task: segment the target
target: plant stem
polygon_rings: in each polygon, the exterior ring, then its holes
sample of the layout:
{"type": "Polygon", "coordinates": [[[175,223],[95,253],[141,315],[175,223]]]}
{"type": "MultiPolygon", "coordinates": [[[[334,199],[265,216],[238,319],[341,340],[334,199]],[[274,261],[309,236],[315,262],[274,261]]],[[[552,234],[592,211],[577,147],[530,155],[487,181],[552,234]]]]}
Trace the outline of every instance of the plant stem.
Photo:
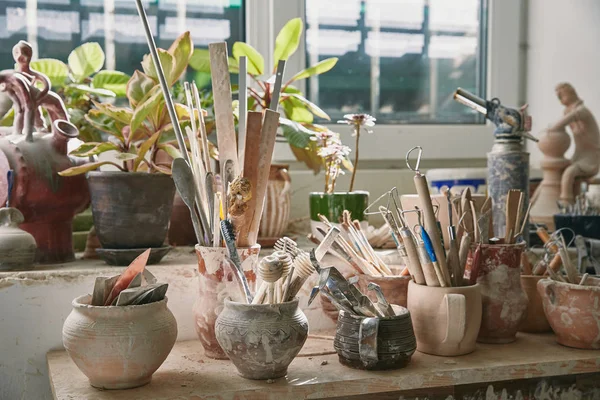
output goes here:
{"type": "Polygon", "coordinates": [[[358,167],[359,155],[359,147],[360,129],[360,125],[355,125],[356,138],[355,159],[350,183],[349,192],[352,192],[354,187],[355,178],[358,167]]]}

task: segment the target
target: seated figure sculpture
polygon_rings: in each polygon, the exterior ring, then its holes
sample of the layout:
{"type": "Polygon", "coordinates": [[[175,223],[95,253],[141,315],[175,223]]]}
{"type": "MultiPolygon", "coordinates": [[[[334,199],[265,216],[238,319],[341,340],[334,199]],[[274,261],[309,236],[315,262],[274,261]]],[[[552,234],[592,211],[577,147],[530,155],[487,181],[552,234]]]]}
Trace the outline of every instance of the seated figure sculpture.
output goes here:
{"type": "Polygon", "coordinates": [[[565,106],[564,115],[561,119],[554,124],[550,129],[564,129],[568,126],[572,132],[575,145],[575,150],[571,160],[571,164],[566,168],[562,175],[560,201],[566,203],[574,203],[574,183],[577,178],[590,178],[598,173],[600,166],[600,131],[597,123],[593,115],[578,96],[574,88],[568,83],[559,83],[556,88],[556,93],[560,102],[565,106]]]}

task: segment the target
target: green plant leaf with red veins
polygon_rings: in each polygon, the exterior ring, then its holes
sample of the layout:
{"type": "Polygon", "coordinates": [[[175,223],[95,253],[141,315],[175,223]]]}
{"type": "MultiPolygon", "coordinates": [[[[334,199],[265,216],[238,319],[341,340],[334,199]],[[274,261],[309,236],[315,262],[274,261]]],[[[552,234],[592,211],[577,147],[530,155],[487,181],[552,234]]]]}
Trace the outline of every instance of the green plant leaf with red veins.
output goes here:
{"type": "MultiPolygon", "coordinates": [[[[169,85],[172,85],[173,81],[170,79],[173,73],[174,63],[174,58],[170,53],[163,49],[157,49],[157,51],[164,73],[169,85]]],[[[158,84],[158,76],[154,64],[153,60],[150,54],[147,54],[143,57],[142,66],[145,74],[156,81],[158,84]]]]}
{"type": "Polygon", "coordinates": [[[139,102],[143,99],[152,88],[156,86],[156,82],[151,78],[145,74],[137,70],[136,70],[131,78],[127,84],[126,93],[129,101],[132,108],[135,108],[139,102]]]}
{"type": "Polygon", "coordinates": [[[276,38],[275,47],[273,56],[274,60],[274,69],[276,69],[279,60],[286,60],[295,53],[299,45],[303,29],[303,24],[301,18],[295,18],[288,21],[278,34],[276,38]]]}
{"type": "Polygon", "coordinates": [[[147,96],[138,104],[132,117],[130,125],[132,134],[136,134],[136,132],[140,127],[146,118],[152,113],[156,112],[159,105],[164,99],[162,93],[159,86],[155,86],[155,88],[149,92],[147,96]]]}
{"type": "Polygon", "coordinates": [[[101,111],[108,116],[116,120],[125,124],[129,124],[132,120],[133,116],[133,112],[131,109],[122,107],[117,107],[111,104],[107,103],[94,103],[97,109],[101,111]]]}
{"type": "Polygon", "coordinates": [[[136,171],[140,164],[144,159],[147,153],[157,141],[161,132],[155,132],[151,137],[141,144],[138,150],[136,159],[134,162],[133,171],[136,171]]]}
{"type": "Polygon", "coordinates": [[[69,168],[57,173],[61,176],[74,176],[86,173],[95,170],[101,166],[106,165],[112,165],[122,170],[120,166],[111,161],[101,161],[97,162],[89,163],[83,165],[69,168]]]}
{"type": "Polygon", "coordinates": [[[173,43],[167,51],[173,56],[173,66],[169,83],[172,84],[178,80],[185,71],[188,65],[193,52],[193,45],[190,36],[190,32],[188,31],[179,36],[173,43]]]}
{"type": "Polygon", "coordinates": [[[301,71],[292,77],[290,81],[295,81],[307,78],[314,75],[318,75],[326,72],[330,70],[337,64],[338,58],[334,57],[333,58],[329,58],[321,61],[314,65],[306,69],[301,71]]]}
{"type": "Polygon", "coordinates": [[[100,154],[109,151],[120,151],[120,148],[116,144],[109,142],[100,142],[98,143],[93,142],[89,143],[85,143],[81,145],[76,149],[70,152],[70,155],[81,157],[87,157],[100,154]]]}
{"type": "Polygon", "coordinates": [[[236,42],[233,46],[232,52],[235,59],[239,64],[239,59],[242,55],[247,57],[247,70],[250,75],[258,76],[263,74],[264,70],[264,60],[261,54],[255,49],[251,46],[245,43],[241,42],[236,42]]]}
{"type": "Polygon", "coordinates": [[[330,120],[330,118],[327,113],[326,113],[319,107],[315,104],[299,94],[295,93],[290,94],[290,97],[291,96],[298,100],[303,104],[315,115],[319,117],[323,118],[327,120],[330,120]]]}
{"type": "Polygon", "coordinates": [[[122,143],[124,143],[124,138],[121,130],[124,124],[103,113],[103,111],[95,109],[92,109],[86,114],[84,118],[91,126],[100,131],[108,134],[115,137],[122,143]]]}

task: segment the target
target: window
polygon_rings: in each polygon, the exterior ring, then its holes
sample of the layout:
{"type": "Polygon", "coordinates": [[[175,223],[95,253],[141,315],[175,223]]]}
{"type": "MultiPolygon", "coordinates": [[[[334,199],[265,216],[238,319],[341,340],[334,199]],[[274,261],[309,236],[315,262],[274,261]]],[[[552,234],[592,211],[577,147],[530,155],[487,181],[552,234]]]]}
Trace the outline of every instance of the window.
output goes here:
{"type": "MultiPolygon", "coordinates": [[[[133,0],[4,0],[0,3],[0,69],[13,68],[12,47],[19,40],[26,40],[32,43],[38,58],[56,58],[65,61],[72,49],[85,42],[95,41],[101,44],[106,54],[106,68],[119,70],[130,74],[139,67],[143,56],[149,52],[142,26],[133,0]]],[[[207,47],[210,42],[227,41],[230,47],[235,41],[244,40],[244,9],[242,0],[146,0],[144,3],[151,27],[158,47],[167,48],[177,36],[186,30],[190,30],[196,47],[207,47]]]]}
{"type": "Polygon", "coordinates": [[[424,123],[461,124],[484,123],[483,116],[475,114],[453,100],[452,94],[458,86],[485,98],[485,47],[480,44],[485,41],[487,25],[485,0],[306,0],[306,62],[311,65],[323,59],[334,56],[339,58],[336,68],[326,74],[311,78],[308,88],[309,98],[318,104],[335,120],[347,113],[368,112],[376,116],[379,124],[420,124],[424,123]]]}

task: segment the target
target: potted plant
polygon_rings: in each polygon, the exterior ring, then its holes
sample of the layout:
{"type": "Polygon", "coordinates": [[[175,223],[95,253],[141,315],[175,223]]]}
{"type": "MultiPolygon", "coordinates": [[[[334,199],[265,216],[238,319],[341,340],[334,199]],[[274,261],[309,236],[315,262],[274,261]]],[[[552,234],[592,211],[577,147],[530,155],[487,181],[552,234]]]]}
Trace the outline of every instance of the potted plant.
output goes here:
{"type": "MultiPolygon", "coordinates": [[[[154,249],[156,254],[165,254],[169,247],[163,247],[169,224],[175,189],[170,173],[170,161],[161,161],[159,155],[161,151],[175,158],[181,156],[176,146],[173,128],[167,112],[152,59],[147,54],[142,61],[143,72],[137,70],[127,83],[126,92],[129,106],[118,107],[108,103],[97,103],[85,116],[86,122],[109,137],[106,141],[84,143],[70,153],[79,157],[100,156],[100,160],[59,172],[63,176],[71,176],[86,173],[90,189],[94,225],[104,253],[119,254],[123,256],[120,263],[126,264],[149,247],[154,249]],[[101,166],[111,166],[112,170],[96,171],[101,166]]],[[[169,85],[173,85],[186,70],[193,48],[189,33],[186,32],[175,40],[168,50],[158,49],[169,85]]],[[[189,124],[190,115],[187,107],[176,102],[176,110],[183,128],[189,124]]]]}
{"type": "Polygon", "coordinates": [[[350,151],[349,147],[343,145],[339,139],[339,135],[332,132],[319,133],[315,135],[318,154],[321,158],[325,169],[325,192],[314,192],[309,194],[311,225],[314,235],[317,227],[322,227],[319,221],[319,214],[325,216],[331,223],[338,223],[344,210],[349,210],[353,218],[366,223],[366,217],[363,212],[368,206],[369,193],[365,191],[355,191],[354,186],[359,160],[359,141],[362,130],[369,132],[375,123],[375,118],[367,114],[347,114],[339,123],[350,125],[353,129],[356,142],[353,166],[347,158],[350,151]],[[337,177],[343,173],[342,166],[346,166],[352,173],[348,192],[336,192],[337,177]]]}

